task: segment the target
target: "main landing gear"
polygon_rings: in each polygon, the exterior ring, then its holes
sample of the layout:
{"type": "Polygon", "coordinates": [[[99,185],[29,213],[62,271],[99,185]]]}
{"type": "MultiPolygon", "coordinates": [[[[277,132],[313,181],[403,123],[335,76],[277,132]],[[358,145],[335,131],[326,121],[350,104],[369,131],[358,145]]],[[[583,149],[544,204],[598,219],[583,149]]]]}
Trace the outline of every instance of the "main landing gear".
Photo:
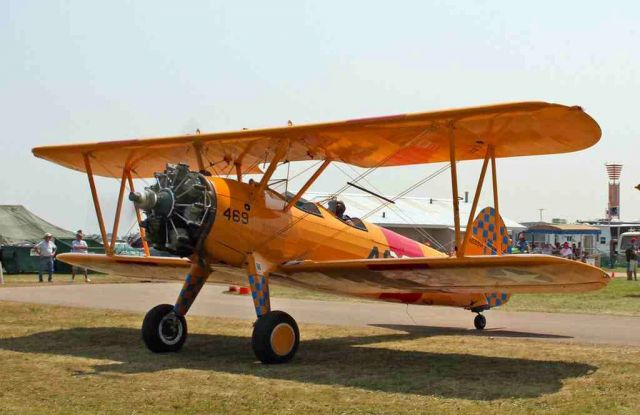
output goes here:
{"type": "Polygon", "coordinates": [[[248,278],[257,317],[252,334],[252,347],[256,356],[262,363],[269,364],[285,363],[293,358],[299,346],[299,329],[294,319],[288,314],[282,311],[271,311],[268,277],[264,273],[266,266],[258,253],[248,254],[248,278]]]}
{"type": "Polygon", "coordinates": [[[258,318],[254,325],[252,337],[252,347],[256,356],[261,362],[266,364],[283,363],[290,361],[294,356],[299,346],[299,329],[294,319],[288,314],[282,311],[270,311],[258,318]]]}
{"type": "Polygon", "coordinates": [[[188,335],[186,319],[174,311],[174,306],[167,304],[161,304],[149,310],[144,319],[142,327],[142,337],[145,344],[149,350],[156,353],[175,352],[181,349],[188,335]]]}
{"type": "Polygon", "coordinates": [[[477,330],[482,330],[485,328],[486,324],[486,317],[479,312],[478,313],[474,319],[474,325],[477,330]]]}
{"type": "MultiPolygon", "coordinates": [[[[263,273],[264,268],[254,255],[249,256],[248,278],[252,293],[257,319],[254,325],[251,343],[255,355],[262,363],[269,364],[285,363],[291,360],[297,352],[300,340],[299,328],[295,320],[288,314],[282,311],[271,311],[268,279],[263,273]]],[[[151,309],[145,316],[142,327],[142,338],[148,349],[156,353],[175,352],[181,349],[187,337],[188,332],[185,316],[196,297],[205,283],[209,273],[208,265],[203,266],[194,260],[175,305],[161,304],[151,309]]]]}

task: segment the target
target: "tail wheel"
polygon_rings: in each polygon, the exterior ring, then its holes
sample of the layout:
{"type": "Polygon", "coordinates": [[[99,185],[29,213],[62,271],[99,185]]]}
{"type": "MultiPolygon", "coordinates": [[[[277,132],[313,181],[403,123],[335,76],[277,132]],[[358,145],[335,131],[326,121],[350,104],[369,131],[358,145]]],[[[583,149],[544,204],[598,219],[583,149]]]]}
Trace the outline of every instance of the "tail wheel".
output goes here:
{"type": "Polygon", "coordinates": [[[144,319],[142,327],[142,337],[144,342],[148,349],[155,353],[174,352],[180,350],[184,343],[187,337],[187,325],[185,317],[175,313],[173,306],[168,304],[161,304],[149,310],[144,319]]]}
{"type": "Polygon", "coordinates": [[[486,320],[485,316],[481,314],[477,314],[475,318],[474,319],[474,324],[475,328],[479,330],[483,330],[486,326],[486,320]]]}
{"type": "Polygon", "coordinates": [[[280,311],[272,311],[267,313],[258,319],[254,326],[252,338],[252,347],[256,356],[262,363],[269,364],[285,363],[291,360],[295,354],[299,345],[299,329],[294,319],[287,313],[280,311]]]}

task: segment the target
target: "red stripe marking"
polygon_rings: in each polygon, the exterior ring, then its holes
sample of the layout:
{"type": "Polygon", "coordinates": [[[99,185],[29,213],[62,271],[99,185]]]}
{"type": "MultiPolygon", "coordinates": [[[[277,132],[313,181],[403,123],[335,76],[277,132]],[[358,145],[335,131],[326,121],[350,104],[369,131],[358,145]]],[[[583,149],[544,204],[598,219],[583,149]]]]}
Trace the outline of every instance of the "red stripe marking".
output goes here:
{"type": "Polygon", "coordinates": [[[422,293],[381,293],[379,297],[382,300],[393,300],[398,301],[402,303],[415,303],[419,301],[422,297],[422,293]]]}
{"type": "Polygon", "coordinates": [[[424,255],[418,243],[413,240],[396,233],[381,226],[381,229],[391,250],[399,257],[423,257],[424,255]]]}

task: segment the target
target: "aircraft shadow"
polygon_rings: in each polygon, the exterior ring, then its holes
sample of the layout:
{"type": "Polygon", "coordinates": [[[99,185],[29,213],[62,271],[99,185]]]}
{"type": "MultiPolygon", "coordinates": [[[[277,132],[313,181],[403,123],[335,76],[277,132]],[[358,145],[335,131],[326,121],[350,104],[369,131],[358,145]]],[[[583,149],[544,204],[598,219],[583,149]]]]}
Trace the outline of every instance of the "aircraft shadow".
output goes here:
{"type": "Polygon", "coordinates": [[[543,339],[572,339],[572,336],[558,335],[542,333],[538,333],[515,331],[504,330],[500,328],[493,328],[481,330],[444,327],[414,325],[384,324],[373,324],[369,326],[396,330],[405,332],[412,337],[450,336],[471,336],[482,337],[505,338],[520,338],[543,339]]]}
{"type": "MultiPolygon", "coordinates": [[[[424,336],[423,332],[385,334],[376,336],[327,338],[302,341],[296,358],[290,364],[265,366],[257,362],[253,354],[248,337],[201,334],[191,334],[181,353],[154,354],[146,350],[142,343],[139,330],[128,328],[99,327],[64,329],[37,333],[26,336],[0,339],[0,348],[17,352],[55,354],[114,361],[93,366],[94,372],[85,375],[100,375],[104,373],[146,373],[177,368],[215,371],[324,385],[338,385],[376,391],[479,400],[536,397],[559,391],[565,379],[584,376],[595,371],[597,367],[584,363],[534,360],[518,358],[475,356],[472,349],[468,353],[441,353],[387,349],[373,343],[407,340],[424,336]]],[[[433,335],[433,331],[427,327],[427,335],[433,335]]]]}

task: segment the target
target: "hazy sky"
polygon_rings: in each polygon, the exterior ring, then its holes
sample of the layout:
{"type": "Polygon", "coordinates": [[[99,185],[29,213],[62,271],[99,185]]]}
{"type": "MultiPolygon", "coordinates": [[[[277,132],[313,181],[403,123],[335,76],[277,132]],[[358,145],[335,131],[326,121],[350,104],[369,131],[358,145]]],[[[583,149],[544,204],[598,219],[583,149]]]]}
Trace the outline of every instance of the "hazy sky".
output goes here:
{"type": "MultiPolygon", "coordinates": [[[[638,157],[640,81],[640,2],[539,2],[487,1],[414,2],[332,1],[210,2],[140,1],[0,1],[0,111],[3,129],[0,135],[0,204],[23,204],[42,217],[69,229],[97,230],[85,175],[34,158],[29,150],[38,145],[186,133],[194,130],[213,131],[304,123],[525,100],[540,100],[581,106],[602,125],[603,137],[595,147],[575,154],[499,160],[502,213],[518,221],[535,220],[541,207],[547,220],[554,216],[570,219],[602,217],[607,204],[607,183],[604,162],[622,162],[622,219],[640,219],[640,193],[632,188],[640,181],[638,157]]],[[[379,169],[370,180],[390,197],[441,166],[425,166],[379,169]]],[[[447,173],[413,193],[417,196],[451,198],[447,173]]],[[[347,178],[334,167],[312,189],[331,193],[341,187],[347,178]]],[[[460,163],[461,190],[474,190],[479,163],[460,163]]],[[[112,218],[117,181],[104,179],[97,182],[102,186],[104,207],[112,218]]],[[[127,209],[126,226],[132,222],[131,210],[127,209]]]]}

